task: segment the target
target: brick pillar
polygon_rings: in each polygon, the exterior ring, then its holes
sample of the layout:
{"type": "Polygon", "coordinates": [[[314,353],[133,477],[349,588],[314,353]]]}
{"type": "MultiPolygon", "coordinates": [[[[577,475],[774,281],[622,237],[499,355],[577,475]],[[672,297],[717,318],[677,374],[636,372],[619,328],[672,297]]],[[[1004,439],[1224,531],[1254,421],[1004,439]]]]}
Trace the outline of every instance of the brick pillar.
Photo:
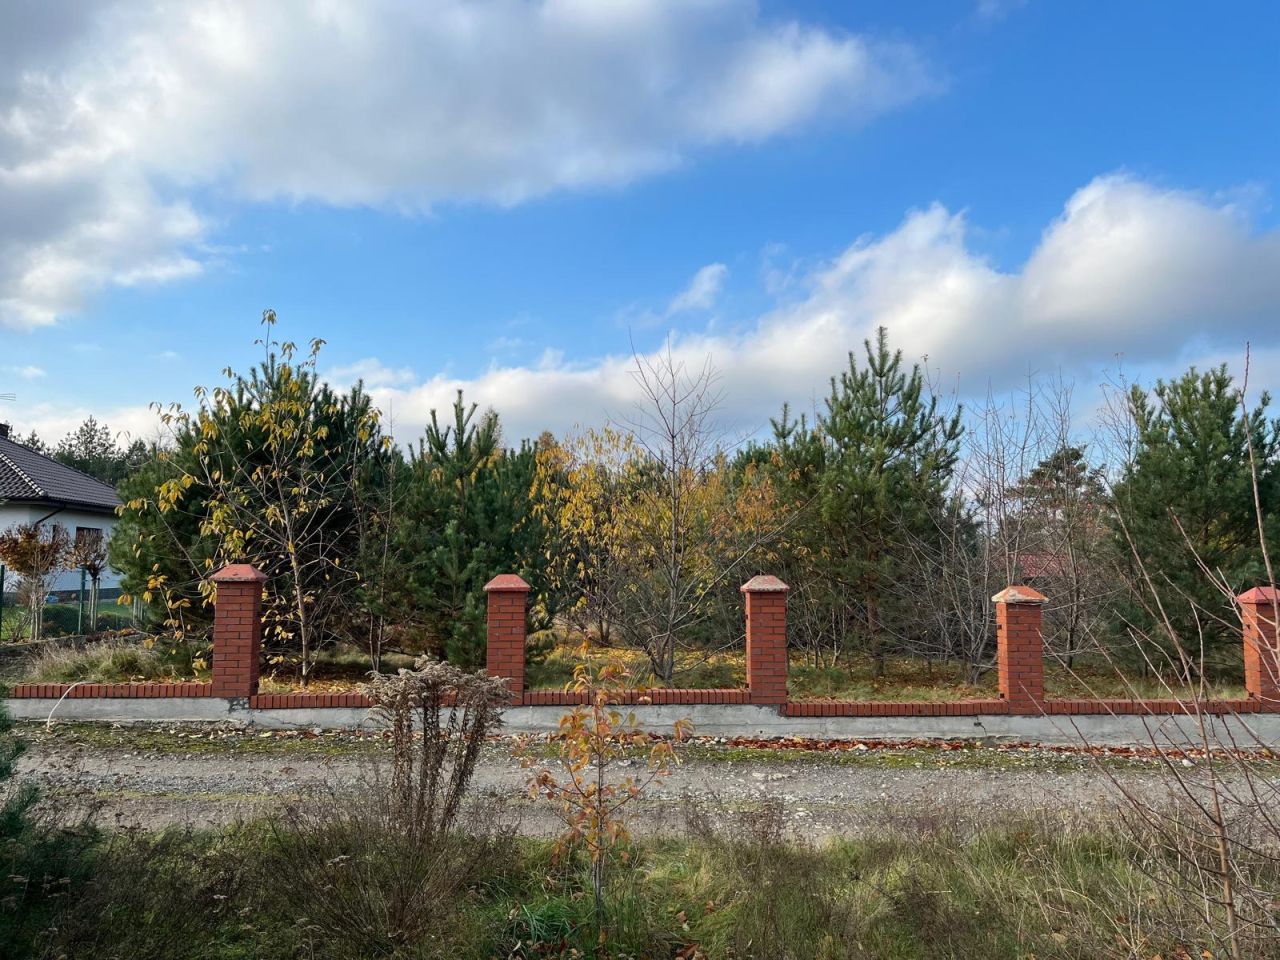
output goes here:
{"type": "Polygon", "coordinates": [[[524,689],[527,597],[531,587],[520,577],[512,574],[502,574],[492,579],[484,588],[487,595],[487,646],[486,667],[489,675],[506,678],[515,699],[520,699],[524,689]]]}
{"type": "Polygon", "coordinates": [[[789,587],[776,577],[758,574],[740,588],[746,599],[746,637],[747,679],[751,702],[755,704],[785,704],[788,698],[787,683],[788,668],[786,628],[786,599],[789,587]]]}
{"type": "Polygon", "coordinates": [[[1042,606],[1047,599],[1036,590],[1025,586],[1011,586],[992,597],[996,605],[999,685],[1001,697],[1007,701],[1012,714],[1039,714],[1044,697],[1044,680],[1042,622],[1042,606]]]}
{"type": "Polygon", "coordinates": [[[213,661],[211,694],[216,697],[247,698],[257,694],[259,677],[261,648],[261,595],[266,576],[249,564],[232,564],[221,569],[211,577],[216,586],[213,661]]]}
{"type": "Polygon", "coordinates": [[[1249,697],[1260,699],[1264,710],[1280,712],[1280,641],[1277,636],[1277,616],[1280,611],[1280,592],[1274,587],[1256,587],[1237,597],[1241,610],[1244,646],[1245,684],[1249,697]]]}

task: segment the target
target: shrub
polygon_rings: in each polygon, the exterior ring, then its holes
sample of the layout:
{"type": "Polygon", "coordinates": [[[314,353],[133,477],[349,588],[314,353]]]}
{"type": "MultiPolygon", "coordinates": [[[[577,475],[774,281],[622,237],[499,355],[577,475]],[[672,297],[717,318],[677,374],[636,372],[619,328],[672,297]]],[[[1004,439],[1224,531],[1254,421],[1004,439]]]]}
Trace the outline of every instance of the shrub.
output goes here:
{"type": "Polygon", "coordinates": [[[465,912],[460,907],[470,888],[512,860],[510,837],[495,828],[491,812],[471,819],[465,832],[456,829],[484,739],[500,725],[500,709],[511,697],[505,682],[423,657],[413,669],[375,678],[365,689],[377,713],[387,722],[393,747],[389,777],[375,767],[357,794],[313,796],[292,808],[276,830],[281,855],[274,868],[307,914],[299,919],[357,956],[455,956],[457,943],[466,936],[465,912]]]}
{"type": "Polygon", "coordinates": [[[14,734],[12,722],[0,702],[0,957],[20,957],[44,936],[45,927],[71,897],[87,868],[87,855],[95,836],[83,824],[67,830],[52,826],[53,811],[46,809],[44,816],[36,812],[37,792],[31,783],[12,783],[17,761],[24,751],[23,742],[14,734]]]}

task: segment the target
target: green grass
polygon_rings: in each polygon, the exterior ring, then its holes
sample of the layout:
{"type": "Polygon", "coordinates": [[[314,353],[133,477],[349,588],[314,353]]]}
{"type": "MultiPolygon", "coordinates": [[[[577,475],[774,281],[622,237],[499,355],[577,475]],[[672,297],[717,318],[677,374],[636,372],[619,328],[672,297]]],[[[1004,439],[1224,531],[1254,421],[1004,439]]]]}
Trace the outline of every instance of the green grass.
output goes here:
{"type": "MultiPolygon", "coordinates": [[[[878,676],[876,663],[870,657],[846,657],[835,665],[816,665],[800,655],[790,657],[788,691],[795,700],[825,700],[938,702],[998,696],[996,672],[988,669],[975,683],[969,683],[965,664],[909,657],[887,657],[878,676]]],[[[1078,658],[1071,669],[1047,656],[1045,665],[1046,693],[1054,698],[1163,698],[1186,695],[1178,683],[1119,669],[1099,658],[1078,658]]],[[[742,651],[711,653],[684,651],[678,656],[674,685],[680,688],[732,688],[745,686],[745,658],[742,651]]],[[[560,689],[570,682],[580,655],[576,646],[558,643],[542,661],[528,664],[526,681],[531,690],[560,689]]],[[[594,648],[588,652],[589,662],[599,665],[614,657],[629,667],[635,683],[650,687],[665,685],[651,673],[646,657],[639,651],[594,648]]],[[[1209,695],[1221,698],[1243,698],[1242,664],[1234,668],[1218,667],[1209,679],[1209,695]]]]}
{"type": "MultiPolygon", "coordinates": [[[[836,665],[820,666],[794,655],[789,667],[789,693],[794,700],[825,700],[934,702],[996,697],[996,671],[988,671],[975,683],[969,683],[964,665],[906,657],[886,657],[880,676],[871,658],[849,656],[836,665]]],[[[101,641],[77,650],[51,650],[30,664],[18,679],[35,682],[112,682],[156,680],[208,679],[209,645],[159,636],[147,647],[138,638],[101,641]]],[[[1071,670],[1051,658],[1045,658],[1046,694],[1060,698],[1164,698],[1188,695],[1179,684],[1120,670],[1100,659],[1079,658],[1071,670]]],[[[685,650],[678,656],[674,685],[681,688],[740,688],[745,686],[745,660],[741,651],[709,653],[685,650]]],[[[371,667],[366,653],[353,647],[331,646],[318,653],[309,688],[318,693],[351,690],[367,679],[371,667]]],[[[527,688],[534,690],[562,689],[571,682],[580,654],[575,646],[560,643],[527,665],[527,688]]],[[[587,657],[595,667],[615,658],[626,664],[635,685],[650,687],[665,685],[651,672],[644,654],[634,650],[593,648],[587,657]]],[[[299,689],[296,664],[268,656],[260,686],[263,692],[281,692],[299,689]]],[[[1245,694],[1238,665],[1233,669],[1217,666],[1209,680],[1209,696],[1241,699],[1245,694]]],[[[412,665],[413,657],[389,652],[381,667],[386,672],[412,665]]]]}
{"type": "MultiPolygon", "coordinates": [[[[86,602],[83,623],[78,603],[55,603],[44,606],[44,637],[73,635],[82,630],[88,631],[88,611],[86,602]]],[[[130,628],[134,623],[132,613],[128,608],[120,606],[111,601],[100,601],[97,628],[99,632],[115,631],[130,628]]],[[[25,612],[15,608],[12,599],[6,599],[0,629],[0,642],[20,642],[30,638],[25,628],[19,631],[19,626],[26,621],[25,612]]]]}
{"type": "Polygon", "coordinates": [[[19,629],[25,620],[22,610],[15,609],[11,600],[6,599],[4,607],[0,614],[0,642],[20,642],[26,639],[25,628],[19,629]]]}
{"type": "MultiPolygon", "coordinates": [[[[959,829],[942,816],[888,822],[872,837],[816,844],[781,836],[777,810],[694,812],[683,837],[630,846],[626,862],[615,859],[608,873],[600,935],[582,853],[559,857],[547,841],[458,841],[458,856],[471,860],[463,885],[436,900],[429,930],[411,939],[380,931],[378,913],[380,874],[351,903],[333,886],[302,890],[287,882],[297,840],[286,830],[259,823],[213,831],[103,834],[56,856],[46,847],[47,861],[12,864],[25,872],[0,879],[7,888],[43,871],[51,882],[17,902],[0,889],[0,943],[6,957],[78,956],[213,960],[337,960],[350,957],[443,958],[704,958],[708,960],[873,960],[1221,956],[1220,917],[1207,924],[1191,904],[1147,875],[1160,858],[1111,822],[1044,820],[1004,816],[1000,824],[976,830],[959,829]],[[340,912],[353,912],[359,942],[333,934],[327,921],[340,912]]],[[[1265,939],[1244,945],[1247,960],[1269,956],[1265,939]]]]}

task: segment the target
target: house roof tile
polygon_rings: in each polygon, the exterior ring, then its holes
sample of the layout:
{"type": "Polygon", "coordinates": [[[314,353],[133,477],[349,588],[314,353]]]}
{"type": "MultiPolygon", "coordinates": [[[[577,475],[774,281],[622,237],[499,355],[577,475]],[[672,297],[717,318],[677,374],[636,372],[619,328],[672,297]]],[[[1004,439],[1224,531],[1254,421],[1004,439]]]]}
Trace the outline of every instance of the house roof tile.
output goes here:
{"type": "Polygon", "coordinates": [[[0,500],[6,500],[78,507],[102,511],[112,511],[121,501],[112,486],[71,467],[66,466],[23,445],[0,436],[0,500]]]}

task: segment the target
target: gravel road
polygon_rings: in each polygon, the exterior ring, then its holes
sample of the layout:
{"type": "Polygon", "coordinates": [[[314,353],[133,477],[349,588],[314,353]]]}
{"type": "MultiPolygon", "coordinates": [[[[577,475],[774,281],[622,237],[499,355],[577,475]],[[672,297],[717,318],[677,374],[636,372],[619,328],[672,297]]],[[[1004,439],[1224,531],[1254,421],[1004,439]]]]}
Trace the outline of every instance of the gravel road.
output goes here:
{"type": "MultiPolygon", "coordinates": [[[[949,821],[984,823],[1006,811],[1039,811],[1051,816],[1100,814],[1115,805],[1118,795],[1108,776],[1120,777],[1135,790],[1164,793],[1160,778],[1149,769],[1102,770],[1086,761],[1073,765],[1029,759],[1020,764],[941,766],[927,757],[914,766],[911,752],[866,757],[855,764],[833,762],[829,755],[783,756],[764,751],[716,751],[713,747],[685,760],[656,792],[636,806],[636,831],[651,833],[682,829],[692,796],[708,802],[711,809],[740,810],[780,801],[788,827],[811,834],[850,834],[866,830],[887,817],[947,817],[949,821]]],[[[52,734],[35,736],[18,767],[69,811],[92,809],[101,822],[152,827],[182,823],[209,825],[269,814],[290,798],[333,788],[358,788],[371,773],[372,753],[299,748],[265,753],[247,736],[183,751],[181,742],[168,742],[161,749],[126,734],[105,742],[52,734]]],[[[524,788],[528,773],[506,743],[487,747],[475,778],[476,793],[499,800],[522,831],[536,836],[556,830],[548,808],[525,799],[524,788]]]]}

